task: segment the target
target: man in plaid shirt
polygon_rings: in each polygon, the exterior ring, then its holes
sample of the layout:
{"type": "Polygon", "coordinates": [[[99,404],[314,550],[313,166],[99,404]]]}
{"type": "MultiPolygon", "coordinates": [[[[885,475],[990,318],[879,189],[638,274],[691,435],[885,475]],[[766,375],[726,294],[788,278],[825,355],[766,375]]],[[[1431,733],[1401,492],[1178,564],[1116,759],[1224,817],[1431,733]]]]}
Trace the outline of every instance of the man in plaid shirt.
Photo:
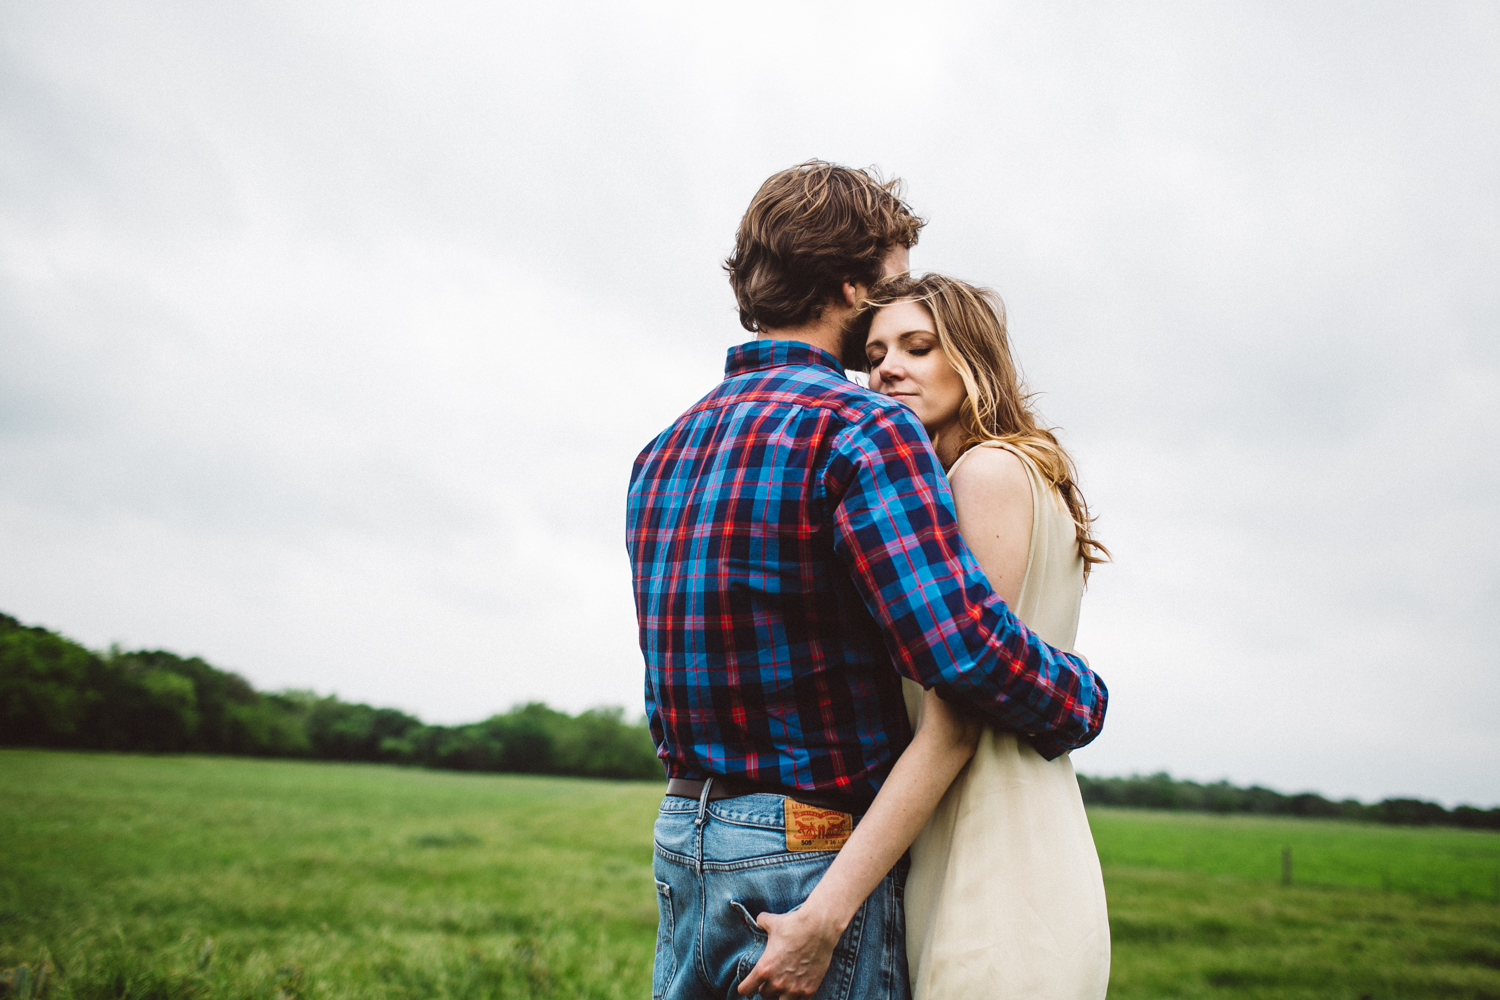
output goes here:
{"type": "MultiPolygon", "coordinates": [[[[946,479],[919,421],[904,405],[847,381],[841,364],[843,323],[870,283],[903,270],[922,223],[901,200],[896,182],[882,184],[865,173],[814,161],[773,176],[760,190],[741,224],[728,268],[743,323],[758,339],[730,350],[724,381],[645,447],[633,468],[626,516],[651,728],[670,781],[656,829],[656,870],[661,919],[653,997],[725,997],[749,970],[765,940],[753,915],[785,912],[800,904],[830,862],[839,840],[795,840],[794,819],[862,814],[911,736],[900,684],[902,674],[1001,729],[1019,732],[1048,760],[1091,741],[1102,726],[1107,696],[1103,683],[1080,658],[1051,649],[1013,616],[962,541],[946,479]]],[[[907,997],[899,866],[865,903],[864,918],[845,932],[819,995],[907,997]]]]}

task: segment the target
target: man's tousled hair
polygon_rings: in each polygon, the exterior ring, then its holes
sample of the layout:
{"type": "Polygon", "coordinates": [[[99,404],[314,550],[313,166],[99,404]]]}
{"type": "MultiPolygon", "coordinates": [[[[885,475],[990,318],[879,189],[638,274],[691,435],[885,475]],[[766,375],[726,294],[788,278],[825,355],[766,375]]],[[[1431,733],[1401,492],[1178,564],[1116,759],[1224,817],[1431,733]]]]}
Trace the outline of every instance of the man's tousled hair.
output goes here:
{"type": "Polygon", "coordinates": [[[903,200],[901,180],[884,181],[874,172],[849,168],[818,160],[811,160],[771,176],[756,193],[737,230],[734,250],[724,264],[735,294],[741,323],[749,331],[797,326],[818,319],[829,300],[837,297],[845,281],[872,286],[880,277],[881,259],[891,248],[915,246],[923,222],[903,200]]]}

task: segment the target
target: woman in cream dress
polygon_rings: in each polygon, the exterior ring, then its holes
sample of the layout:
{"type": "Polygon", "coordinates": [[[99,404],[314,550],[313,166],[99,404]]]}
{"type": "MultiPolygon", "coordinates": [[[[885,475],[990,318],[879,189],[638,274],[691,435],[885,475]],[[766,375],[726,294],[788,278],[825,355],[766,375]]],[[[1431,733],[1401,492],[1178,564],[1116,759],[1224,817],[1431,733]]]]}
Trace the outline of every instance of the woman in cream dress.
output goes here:
{"type": "MultiPolygon", "coordinates": [[[[744,985],[760,987],[763,998],[813,996],[834,945],[869,891],[909,847],[911,864],[905,890],[908,957],[914,1000],[1103,1000],[1107,991],[1110,950],[1106,903],[1099,863],[1073,768],[1067,754],[1048,762],[1020,734],[993,730],[963,718],[933,693],[903,680],[915,736],[832,867],[799,911],[772,918],[767,953],[744,985]],[[808,945],[778,948],[779,931],[808,945]]],[[[938,274],[915,279],[904,275],[878,282],[853,321],[846,365],[868,369],[871,388],[903,401],[922,421],[950,479],[962,535],[995,589],[1028,627],[1057,649],[1072,651],[1086,575],[1109,554],[1094,539],[1070,459],[1051,433],[1039,425],[1010,354],[1002,304],[992,294],[938,274]]]]}
{"type": "MultiPolygon", "coordinates": [[[[1106,903],[1099,862],[1069,755],[1046,762],[1020,735],[984,728],[980,733],[974,756],[951,785],[911,847],[911,868],[906,886],[907,950],[915,1000],[946,998],[1105,998],[1108,983],[1110,947],[1106,903]]],[[[1010,443],[982,442],[960,457],[948,471],[959,494],[960,468],[983,448],[1005,449],[1023,469],[1033,510],[1025,565],[1012,610],[1039,636],[1059,650],[1072,652],[1085,573],[1073,521],[1062,498],[1024,449],[1010,443]]],[[[924,692],[917,684],[903,680],[913,725],[919,725],[924,692]]]]}

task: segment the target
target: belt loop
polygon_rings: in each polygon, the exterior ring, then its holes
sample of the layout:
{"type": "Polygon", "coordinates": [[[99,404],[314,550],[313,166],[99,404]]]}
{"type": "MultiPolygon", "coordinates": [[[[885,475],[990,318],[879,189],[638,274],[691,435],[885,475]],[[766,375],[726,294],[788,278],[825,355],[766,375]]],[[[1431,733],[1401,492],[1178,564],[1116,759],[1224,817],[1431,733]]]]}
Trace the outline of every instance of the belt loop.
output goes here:
{"type": "Polygon", "coordinates": [[[702,790],[700,794],[698,815],[695,818],[695,825],[701,827],[706,818],[706,812],[713,780],[712,775],[704,781],[702,790]]]}
{"type": "Polygon", "coordinates": [[[695,825],[695,834],[694,869],[700,880],[703,876],[705,825],[709,797],[712,784],[712,777],[705,780],[699,798],[699,808],[694,821],[695,825]]]}

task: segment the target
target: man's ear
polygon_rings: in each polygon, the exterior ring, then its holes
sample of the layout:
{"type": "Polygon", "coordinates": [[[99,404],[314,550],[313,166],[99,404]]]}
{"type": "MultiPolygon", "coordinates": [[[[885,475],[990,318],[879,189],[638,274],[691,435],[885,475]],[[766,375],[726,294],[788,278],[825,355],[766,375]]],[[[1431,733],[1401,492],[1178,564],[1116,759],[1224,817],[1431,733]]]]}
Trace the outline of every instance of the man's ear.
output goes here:
{"type": "Polygon", "coordinates": [[[855,307],[859,299],[859,290],[857,286],[849,281],[845,281],[842,285],[842,291],[845,305],[851,308],[855,307]]]}

